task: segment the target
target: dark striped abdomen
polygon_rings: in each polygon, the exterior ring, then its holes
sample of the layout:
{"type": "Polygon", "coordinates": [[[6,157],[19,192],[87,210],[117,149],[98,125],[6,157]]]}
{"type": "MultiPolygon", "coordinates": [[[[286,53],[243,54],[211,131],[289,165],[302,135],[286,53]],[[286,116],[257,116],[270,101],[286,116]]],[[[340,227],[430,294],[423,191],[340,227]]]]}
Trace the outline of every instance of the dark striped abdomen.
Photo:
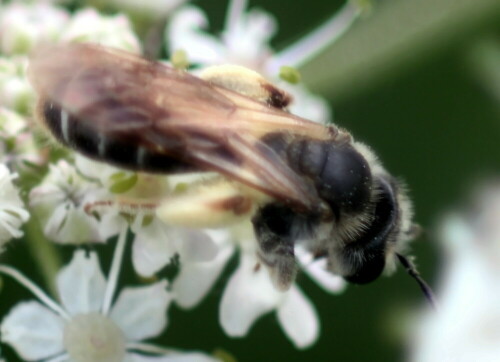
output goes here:
{"type": "Polygon", "coordinates": [[[75,117],[52,102],[47,101],[41,106],[43,120],[46,126],[59,142],[93,159],[131,170],[155,173],[177,173],[199,171],[199,168],[170,156],[143,147],[136,140],[109,133],[100,132],[97,128],[92,126],[92,122],[84,122],[75,117]]]}

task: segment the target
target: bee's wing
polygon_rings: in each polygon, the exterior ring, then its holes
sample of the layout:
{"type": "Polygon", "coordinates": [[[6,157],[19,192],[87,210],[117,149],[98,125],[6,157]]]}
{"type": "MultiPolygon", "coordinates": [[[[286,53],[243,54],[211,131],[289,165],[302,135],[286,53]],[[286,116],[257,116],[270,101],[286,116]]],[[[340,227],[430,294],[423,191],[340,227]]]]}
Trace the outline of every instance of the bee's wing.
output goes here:
{"type": "Polygon", "coordinates": [[[196,165],[205,170],[214,170],[282,200],[286,200],[309,209],[317,206],[319,201],[314,189],[298,175],[269,147],[259,139],[268,133],[277,131],[303,135],[317,139],[326,139],[332,136],[321,125],[307,121],[225,89],[214,86],[185,72],[176,70],[131,54],[94,45],[75,44],[47,48],[38,52],[31,59],[29,73],[31,81],[38,93],[56,103],[68,112],[91,125],[98,132],[113,132],[155,152],[175,157],[182,161],[196,165]]]}

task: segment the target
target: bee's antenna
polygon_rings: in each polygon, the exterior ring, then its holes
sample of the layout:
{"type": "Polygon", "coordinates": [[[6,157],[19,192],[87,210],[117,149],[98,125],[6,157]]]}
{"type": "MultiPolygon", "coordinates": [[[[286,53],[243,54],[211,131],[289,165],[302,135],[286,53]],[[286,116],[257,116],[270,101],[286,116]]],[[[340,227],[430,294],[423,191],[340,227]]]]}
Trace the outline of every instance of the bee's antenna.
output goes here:
{"type": "Polygon", "coordinates": [[[398,253],[395,253],[399,261],[406,270],[410,276],[414,278],[417,282],[419,286],[432,308],[436,310],[438,309],[438,304],[433,292],[429,285],[425,282],[418,272],[414,264],[406,257],[398,253]]]}

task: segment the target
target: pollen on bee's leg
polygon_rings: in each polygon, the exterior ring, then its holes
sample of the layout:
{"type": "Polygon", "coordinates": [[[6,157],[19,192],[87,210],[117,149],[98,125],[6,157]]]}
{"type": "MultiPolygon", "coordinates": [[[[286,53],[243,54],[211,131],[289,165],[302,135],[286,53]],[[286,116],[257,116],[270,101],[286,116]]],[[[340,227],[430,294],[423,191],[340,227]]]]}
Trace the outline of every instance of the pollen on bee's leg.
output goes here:
{"type": "Polygon", "coordinates": [[[257,72],[242,66],[234,65],[215,65],[204,69],[199,77],[212,84],[225,88],[276,108],[283,109],[289,105],[292,99],[290,95],[285,91],[277,87],[257,72]]]}
{"type": "Polygon", "coordinates": [[[222,178],[218,178],[207,183],[201,183],[196,185],[187,192],[167,197],[156,210],[156,215],[163,221],[168,224],[187,227],[202,228],[215,228],[227,226],[243,220],[251,215],[254,210],[254,202],[250,196],[243,193],[241,189],[232,182],[222,178]]]}

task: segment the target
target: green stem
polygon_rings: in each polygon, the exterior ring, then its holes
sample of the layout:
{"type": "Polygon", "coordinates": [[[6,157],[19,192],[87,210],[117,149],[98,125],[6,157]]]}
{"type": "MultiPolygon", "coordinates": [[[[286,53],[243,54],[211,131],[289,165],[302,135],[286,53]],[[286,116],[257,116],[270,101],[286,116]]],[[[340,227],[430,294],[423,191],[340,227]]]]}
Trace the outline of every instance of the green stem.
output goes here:
{"type": "Polygon", "coordinates": [[[25,235],[24,239],[26,240],[30,254],[41,274],[48,291],[53,295],[57,295],[56,278],[57,274],[61,267],[62,263],[60,256],[54,243],[50,242],[45,238],[37,220],[31,218],[24,226],[25,235]]]}
{"type": "Polygon", "coordinates": [[[9,276],[15,280],[20,284],[30,291],[44,304],[54,312],[63,318],[69,321],[70,317],[69,314],[54,300],[49,296],[39,287],[28,278],[16,269],[7,265],[0,264],[0,273],[9,276]]]}
{"type": "Polygon", "coordinates": [[[123,262],[123,257],[127,240],[128,225],[122,225],[116,244],[112,262],[110,270],[108,275],[106,289],[103,301],[102,310],[102,314],[106,315],[109,313],[113,300],[117,287],[122,264],[123,262]]]}

